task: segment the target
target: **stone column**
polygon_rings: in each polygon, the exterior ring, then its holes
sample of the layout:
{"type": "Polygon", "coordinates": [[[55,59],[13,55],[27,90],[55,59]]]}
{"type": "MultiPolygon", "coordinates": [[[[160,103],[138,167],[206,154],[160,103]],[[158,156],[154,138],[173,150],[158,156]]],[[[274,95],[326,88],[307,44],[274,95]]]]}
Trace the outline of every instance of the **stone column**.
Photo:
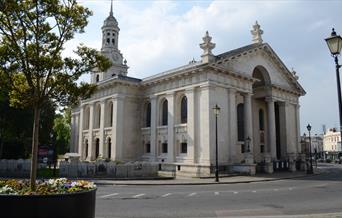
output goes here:
{"type": "Polygon", "coordinates": [[[112,146],[111,153],[112,153],[111,157],[113,157],[113,160],[123,160],[123,145],[124,115],[124,100],[123,96],[117,96],[113,97],[113,114],[112,135],[112,146]]]}
{"type": "Polygon", "coordinates": [[[229,133],[230,135],[229,140],[230,138],[229,145],[229,160],[231,163],[235,163],[237,161],[236,158],[237,137],[237,115],[236,96],[236,90],[231,88],[228,91],[229,100],[228,98],[229,117],[229,133]]]}
{"type": "Polygon", "coordinates": [[[89,122],[88,139],[88,156],[89,160],[95,160],[95,146],[93,138],[93,133],[94,115],[94,103],[90,103],[90,109],[89,122]]]}
{"type": "Polygon", "coordinates": [[[300,126],[300,107],[299,102],[296,106],[296,124],[297,132],[296,130],[297,135],[296,139],[297,153],[301,153],[302,152],[301,147],[301,143],[300,126]]]}
{"type": "Polygon", "coordinates": [[[192,163],[196,163],[197,158],[195,157],[196,151],[196,147],[195,149],[196,144],[195,139],[195,89],[193,88],[189,88],[191,89],[187,89],[185,92],[187,99],[187,130],[188,138],[187,142],[188,150],[188,157],[191,161],[192,163]]]}
{"type": "Polygon", "coordinates": [[[84,107],[85,109],[84,105],[81,105],[80,108],[80,114],[79,123],[79,127],[77,131],[79,131],[78,144],[78,154],[80,155],[80,159],[83,160],[84,160],[83,137],[83,129],[84,113],[84,107]]]}
{"type": "Polygon", "coordinates": [[[105,147],[106,149],[105,142],[104,130],[105,118],[105,100],[102,100],[100,103],[100,135],[100,144],[99,153],[100,157],[105,158],[106,156],[105,147]]]}
{"type": "Polygon", "coordinates": [[[267,153],[268,151],[271,155],[271,159],[276,159],[276,129],[275,118],[274,99],[273,101],[272,97],[267,97],[266,99],[268,111],[267,115],[268,117],[268,144],[267,153]]]}
{"type": "MultiPolygon", "coordinates": [[[[251,164],[254,162],[254,156],[253,137],[254,139],[253,130],[252,111],[252,94],[250,93],[246,93],[244,96],[244,112],[245,124],[245,128],[244,132],[245,134],[245,138],[246,140],[249,136],[250,140],[249,145],[250,153],[246,153],[246,163],[251,164]]],[[[246,149],[248,149],[248,145],[246,143],[246,149]]]]}
{"type": "Polygon", "coordinates": [[[152,161],[157,161],[157,155],[158,157],[157,150],[157,120],[158,122],[157,115],[158,108],[157,105],[157,97],[153,95],[151,97],[150,95],[151,109],[151,123],[150,132],[151,136],[150,141],[151,149],[152,161]]]}
{"type": "Polygon", "coordinates": [[[169,163],[173,163],[175,160],[175,153],[174,134],[174,114],[175,116],[174,109],[174,105],[175,93],[173,92],[167,94],[166,98],[168,102],[168,161],[169,163]]]}

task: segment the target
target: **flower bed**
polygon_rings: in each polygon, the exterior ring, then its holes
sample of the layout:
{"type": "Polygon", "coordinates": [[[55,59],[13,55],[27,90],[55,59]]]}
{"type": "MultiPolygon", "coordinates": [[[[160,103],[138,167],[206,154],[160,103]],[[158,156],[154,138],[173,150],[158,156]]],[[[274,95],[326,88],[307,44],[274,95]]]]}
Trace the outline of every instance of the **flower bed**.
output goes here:
{"type": "Polygon", "coordinates": [[[88,191],[96,188],[96,185],[92,182],[81,180],[74,181],[63,178],[58,179],[40,180],[37,181],[37,188],[35,192],[30,191],[30,184],[28,180],[17,180],[13,179],[5,180],[0,180],[0,194],[13,195],[43,195],[62,194],[79,192],[84,191],[88,191]]]}
{"type": "Polygon", "coordinates": [[[24,180],[0,180],[0,206],[1,216],[8,218],[15,217],[30,217],[41,218],[45,217],[54,218],[69,218],[73,217],[86,218],[95,218],[96,186],[91,182],[80,180],[74,181],[63,178],[59,179],[41,180],[37,180],[37,188],[35,192],[30,191],[30,186],[28,181],[24,180]]]}

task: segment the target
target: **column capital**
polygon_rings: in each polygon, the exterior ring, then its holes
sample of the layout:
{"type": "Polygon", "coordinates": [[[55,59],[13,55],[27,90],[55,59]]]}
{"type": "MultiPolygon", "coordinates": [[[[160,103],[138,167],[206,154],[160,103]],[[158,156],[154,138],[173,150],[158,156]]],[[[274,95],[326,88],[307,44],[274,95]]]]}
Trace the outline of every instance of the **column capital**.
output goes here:
{"type": "Polygon", "coordinates": [[[156,100],[157,98],[157,96],[155,95],[150,95],[147,97],[151,100],[156,100]]]}
{"type": "Polygon", "coordinates": [[[265,96],[265,101],[270,103],[275,102],[275,99],[271,96],[267,96],[266,98],[265,96]]]}
{"type": "Polygon", "coordinates": [[[252,97],[253,95],[254,94],[250,92],[246,92],[241,94],[245,97],[252,97]]]}
{"type": "Polygon", "coordinates": [[[111,97],[112,101],[117,100],[121,100],[125,97],[123,96],[125,95],[117,94],[111,97]]]}
{"type": "Polygon", "coordinates": [[[234,88],[230,87],[229,89],[228,87],[228,92],[231,94],[236,94],[237,92],[238,91],[234,88]]]}

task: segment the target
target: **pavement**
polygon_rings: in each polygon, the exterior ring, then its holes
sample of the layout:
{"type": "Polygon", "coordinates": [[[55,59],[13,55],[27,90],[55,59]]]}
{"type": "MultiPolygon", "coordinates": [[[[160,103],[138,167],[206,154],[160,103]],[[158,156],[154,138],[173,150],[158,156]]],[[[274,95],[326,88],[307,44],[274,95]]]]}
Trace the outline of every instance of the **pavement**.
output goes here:
{"type": "Polygon", "coordinates": [[[106,178],[96,179],[92,178],[86,179],[93,181],[97,185],[199,185],[222,184],[230,184],[247,183],[260,182],[281,180],[297,178],[305,177],[309,177],[318,175],[322,173],[319,169],[315,169],[313,174],[308,174],[304,171],[290,172],[276,172],[272,174],[258,174],[254,176],[243,176],[239,175],[227,176],[220,176],[219,182],[215,182],[215,177],[201,178],[177,177],[176,178],[170,177],[162,177],[150,178],[138,179],[140,178],[132,179],[114,179],[106,178]]]}

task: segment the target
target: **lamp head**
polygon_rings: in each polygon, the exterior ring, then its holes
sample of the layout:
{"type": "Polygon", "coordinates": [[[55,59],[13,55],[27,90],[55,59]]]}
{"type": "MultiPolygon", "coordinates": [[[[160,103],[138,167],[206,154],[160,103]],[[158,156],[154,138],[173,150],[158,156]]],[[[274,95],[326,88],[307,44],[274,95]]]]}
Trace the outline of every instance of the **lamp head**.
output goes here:
{"type": "Polygon", "coordinates": [[[332,55],[335,56],[340,54],[342,47],[342,37],[339,35],[337,35],[333,27],[332,31],[331,36],[325,39],[325,40],[332,55]]]}

